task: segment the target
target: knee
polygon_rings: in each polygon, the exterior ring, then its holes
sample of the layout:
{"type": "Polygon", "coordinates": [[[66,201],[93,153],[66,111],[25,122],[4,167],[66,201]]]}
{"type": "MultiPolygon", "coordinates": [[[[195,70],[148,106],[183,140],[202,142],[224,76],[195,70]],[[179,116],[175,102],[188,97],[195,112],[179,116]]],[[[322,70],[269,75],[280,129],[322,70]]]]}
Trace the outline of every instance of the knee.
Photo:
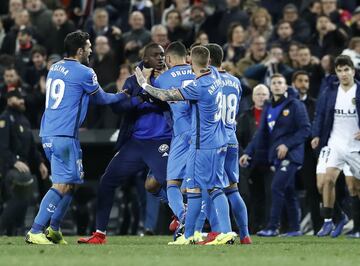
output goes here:
{"type": "Polygon", "coordinates": [[[331,175],[326,175],[324,179],[324,186],[335,187],[336,179],[331,175]]]}
{"type": "Polygon", "coordinates": [[[147,178],[145,182],[145,189],[150,193],[154,193],[158,192],[161,187],[161,184],[159,183],[158,182],[155,178],[147,178]]]}
{"type": "Polygon", "coordinates": [[[75,185],[73,184],[53,184],[52,188],[56,189],[60,193],[63,195],[65,195],[65,194],[69,193],[73,194],[75,189],[75,185]]]}

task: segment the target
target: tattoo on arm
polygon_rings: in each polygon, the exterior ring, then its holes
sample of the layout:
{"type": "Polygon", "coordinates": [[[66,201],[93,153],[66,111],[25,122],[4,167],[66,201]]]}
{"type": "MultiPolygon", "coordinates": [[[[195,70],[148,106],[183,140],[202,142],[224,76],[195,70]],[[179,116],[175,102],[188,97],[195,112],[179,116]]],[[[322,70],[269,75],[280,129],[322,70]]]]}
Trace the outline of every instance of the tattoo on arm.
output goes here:
{"type": "Polygon", "coordinates": [[[183,101],[184,99],[182,95],[178,89],[164,90],[156,88],[148,84],[147,83],[144,87],[144,90],[154,97],[159,99],[163,101],[183,101]]]}

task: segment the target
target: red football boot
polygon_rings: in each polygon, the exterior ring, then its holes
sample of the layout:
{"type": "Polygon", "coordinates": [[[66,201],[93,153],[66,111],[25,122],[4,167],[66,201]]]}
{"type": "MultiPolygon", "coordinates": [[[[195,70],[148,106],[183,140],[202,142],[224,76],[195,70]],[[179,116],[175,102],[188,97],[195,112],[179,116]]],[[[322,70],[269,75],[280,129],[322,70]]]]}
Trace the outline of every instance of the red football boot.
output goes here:
{"type": "Polygon", "coordinates": [[[240,241],[241,244],[252,244],[252,240],[251,240],[250,236],[247,236],[242,239],[240,241]]]}
{"type": "Polygon", "coordinates": [[[197,242],[194,244],[199,245],[204,245],[209,242],[213,241],[220,233],[218,232],[209,232],[205,240],[203,241],[197,242]]]}
{"type": "Polygon", "coordinates": [[[180,223],[178,219],[174,214],[172,217],[172,219],[173,219],[169,225],[169,229],[171,232],[175,232],[175,230],[179,227],[180,223]]]}
{"type": "Polygon", "coordinates": [[[81,244],[105,244],[106,242],[106,235],[98,232],[94,232],[93,234],[92,232],[92,236],[78,239],[78,243],[81,244]]]}

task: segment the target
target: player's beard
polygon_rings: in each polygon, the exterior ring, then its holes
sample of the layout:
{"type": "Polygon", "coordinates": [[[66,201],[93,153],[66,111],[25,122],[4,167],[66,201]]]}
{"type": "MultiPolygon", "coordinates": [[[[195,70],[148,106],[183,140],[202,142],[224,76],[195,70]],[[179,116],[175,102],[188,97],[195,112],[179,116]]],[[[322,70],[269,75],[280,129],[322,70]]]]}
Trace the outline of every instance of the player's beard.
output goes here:
{"type": "Polygon", "coordinates": [[[80,63],[86,66],[90,65],[89,64],[89,56],[84,56],[82,57],[81,58],[81,59],[80,63]]]}

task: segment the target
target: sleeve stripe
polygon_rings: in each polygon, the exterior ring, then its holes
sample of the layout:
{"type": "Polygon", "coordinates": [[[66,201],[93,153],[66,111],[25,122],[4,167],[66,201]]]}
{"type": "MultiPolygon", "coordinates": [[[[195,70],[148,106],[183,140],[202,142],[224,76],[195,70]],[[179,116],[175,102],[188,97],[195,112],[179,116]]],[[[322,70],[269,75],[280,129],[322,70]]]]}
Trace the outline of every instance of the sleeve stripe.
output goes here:
{"type": "Polygon", "coordinates": [[[99,91],[99,85],[93,92],[89,93],[89,95],[93,95],[99,91]]]}

